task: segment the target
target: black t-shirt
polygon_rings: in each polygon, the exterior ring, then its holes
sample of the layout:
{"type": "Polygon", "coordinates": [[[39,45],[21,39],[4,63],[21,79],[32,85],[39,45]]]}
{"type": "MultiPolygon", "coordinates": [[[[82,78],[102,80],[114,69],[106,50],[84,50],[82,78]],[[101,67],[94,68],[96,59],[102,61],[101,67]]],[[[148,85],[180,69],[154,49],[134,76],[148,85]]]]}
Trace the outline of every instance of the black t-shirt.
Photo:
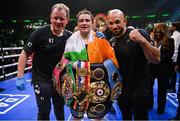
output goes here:
{"type": "Polygon", "coordinates": [[[29,53],[33,53],[34,54],[33,58],[32,77],[32,81],[35,82],[43,81],[45,82],[52,83],[51,78],[52,80],[52,72],[54,68],[58,62],[61,58],[64,52],[66,41],[71,35],[73,33],[64,29],[63,36],[58,37],[54,35],[53,34],[51,30],[49,25],[43,27],[38,29],[31,34],[27,42],[24,47],[24,50],[29,53]]]}
{"type": "MultiPolygon", "coordinates": [[[[145,55],[142,48],[139,44],[134,42],[129,39],[129,34],[132,29],[127,29],[126,32],[121,38],[117,38],[113,37],[110,41],[110,42],[113,47],[115,51],[115,54],[118,61],[119,66],[119,70],[123,78],[123,87],[122,94],[128,95],[131,96],[147,96],[145,95],[149,94],[149,72],[148,63],[145,57],[145,55]]],[[[139,30],[142,35],[149,41],[150,41],[150,37],[149,36],[145,31],[146,30],[139,30]]]]}
{"type": "Polygon", "coordinates": [[[110,30],[108,29],[107,29],[102,33],[104,33],[106,37],[106,41],[107,39],[108,41],[112,38],[112,34],[110,30]]]}

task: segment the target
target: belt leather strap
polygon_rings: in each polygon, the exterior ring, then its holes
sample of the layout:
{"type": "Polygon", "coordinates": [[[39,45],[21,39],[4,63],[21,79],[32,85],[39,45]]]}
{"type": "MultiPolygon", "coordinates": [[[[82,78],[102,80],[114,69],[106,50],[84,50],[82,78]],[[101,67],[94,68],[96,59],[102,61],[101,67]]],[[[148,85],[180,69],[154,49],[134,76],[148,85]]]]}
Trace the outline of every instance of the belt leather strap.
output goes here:
{"type": "Polygon", "coordinates": [[[113,96],[115,95],[112,95],[113,91],[117,92],[117,93],[121,93],[121,88],[116,86],[119,85],[117,86],[122,85],[122,81],[123,81],[122,77],[119,72],[119,70],[109,58],[108,60],[104,61],[104,66],[105,66],[108,73],[108,81],[110,85],[111,90],[111,100],[116,100],[115,97],[112,97],[113,96]],[[115,88],[117,89],[114,89],[115,88]],[[119,89],[119,92],[118,91],[119,89]]]}

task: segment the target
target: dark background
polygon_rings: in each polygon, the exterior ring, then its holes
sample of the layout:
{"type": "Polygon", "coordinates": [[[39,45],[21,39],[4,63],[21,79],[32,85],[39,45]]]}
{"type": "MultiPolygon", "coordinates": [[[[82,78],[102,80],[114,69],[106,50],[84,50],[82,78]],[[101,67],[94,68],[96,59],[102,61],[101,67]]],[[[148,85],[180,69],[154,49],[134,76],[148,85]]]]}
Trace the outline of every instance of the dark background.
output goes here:
{"type": "Polygon", "coordinates": [[[86,8],[91,11],[94,15],[97,13],[107,13],[107,11],[111,9],[116,8],[120,9],[124,11],[126,15],[138,15],[157,14],[170,13],[170,20],[175,21],[179,20],[180,8],[180,0],[3,0],[5,1],[1,1],[0,7],[1,11],[0,17],[3,18],[49,18],[49,13],[51,8],[53,4],[60,2],[64,3],[65,4],[70,8],[72,17],[76,15],[79,10],[86,8]]]}
{"type": "Polygon", "coordinates": [[[0,7],[0,46],[6,47],[7,46],[22,46],[22,41],[26,42],[27,39],[32,31],[41,26],[49,23],[49,17],[52,6],[56,3],[63,3],[67,5],[70,9],[70,19],[69,23],[66,28],[71,31],[73,31],[76,24],[75,17],[77,12],[85,8],[91,11],[93,15],[100,13],[107,13],[111,9],[117,8],[122,10],[126,16],[128,21],[127,26],[133,26],[136,28],[143,28],[149,30],[154,27],[154,23],[163,22],[168,24],[169,26],[171,22],[176,22],[180,23],[180,0],[1,0],[0,7]],[[147,17],[148,15],[153,16],[155,17],[147,17]]]}

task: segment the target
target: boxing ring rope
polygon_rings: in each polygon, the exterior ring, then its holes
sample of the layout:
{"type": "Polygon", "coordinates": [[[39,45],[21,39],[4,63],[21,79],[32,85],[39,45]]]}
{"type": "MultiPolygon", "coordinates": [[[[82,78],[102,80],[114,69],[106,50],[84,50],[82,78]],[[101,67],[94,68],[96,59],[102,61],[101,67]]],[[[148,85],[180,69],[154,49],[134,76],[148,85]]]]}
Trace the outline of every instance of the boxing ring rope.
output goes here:
{"type": "Polygon", "coordinates": [[[11,55],[3,56],[5,57],[0,56],[0,59],[5,58],[10,58],[15,57],[19,57],[20,54],[15,54],[17,55],[11,55]]]}
{"type": "MultiPolygon", "coordinates": [[[[5,64],[6,60],[7,59],[16,58],[17,61],[20,55],[20,53],[22,49],[22,47],[10,47],[2,48],[1,46],[1,54],[0,58],[2,65],[0,67],[1,72],[0,79],[5,79],[7,77],[17,74],[18,70],[17,72],[17,68],[16,71],[13,71],[9,73],[6,73],[5,69],[8,68],[12,67],[13,69],[13,67],[18,65],[18,62],[7,64],[5,64]],[[5,51],[11,51],[15,53],[12,55],[5,55],[5,51]],[[16,51],[19,51],[19,53],[16,53],[16,51]]],[[[29,59],[27,65],[26,69],[25,67],[26,72],[27,70],[31,70],[32,66],[27,66],[29,65],[33,65],[31,64],[32,60],[29,59]]],[[[12,54],[11,52],[10,54],[12,54]]]]}

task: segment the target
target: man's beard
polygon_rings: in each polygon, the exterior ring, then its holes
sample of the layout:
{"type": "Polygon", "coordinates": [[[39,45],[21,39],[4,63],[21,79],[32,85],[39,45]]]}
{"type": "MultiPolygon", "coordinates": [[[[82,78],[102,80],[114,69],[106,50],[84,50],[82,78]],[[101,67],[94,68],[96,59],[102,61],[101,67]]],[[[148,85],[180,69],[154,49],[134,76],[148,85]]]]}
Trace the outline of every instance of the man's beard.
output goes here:
{"type": "Polygon", "coordinates": [[[113,31],[113,35],[117,36],[122,34],[123,33],[123,29],[119,29],[118,31],[114,32],[113,31]]]}

